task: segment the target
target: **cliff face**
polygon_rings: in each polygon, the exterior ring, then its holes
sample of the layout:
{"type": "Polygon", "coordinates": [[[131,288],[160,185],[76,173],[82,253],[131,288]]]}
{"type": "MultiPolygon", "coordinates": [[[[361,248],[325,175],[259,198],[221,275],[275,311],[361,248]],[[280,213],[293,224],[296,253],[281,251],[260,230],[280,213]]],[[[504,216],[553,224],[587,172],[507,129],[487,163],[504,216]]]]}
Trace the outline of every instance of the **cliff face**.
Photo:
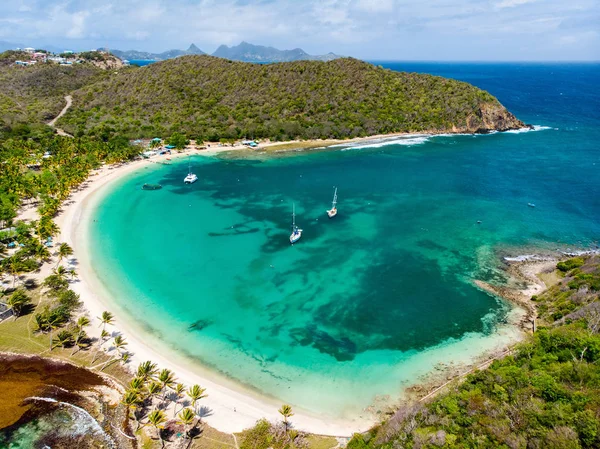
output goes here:
{"type": "Polygon", "coordinates": [[[491,131],[504,131],[523,128],[529,126],[518,119],[503,106],[499,103],[483,103],[476,113],[468,116],[466,122],[466,128],[458,132],[479,133],[483,133],[491,131]]]}

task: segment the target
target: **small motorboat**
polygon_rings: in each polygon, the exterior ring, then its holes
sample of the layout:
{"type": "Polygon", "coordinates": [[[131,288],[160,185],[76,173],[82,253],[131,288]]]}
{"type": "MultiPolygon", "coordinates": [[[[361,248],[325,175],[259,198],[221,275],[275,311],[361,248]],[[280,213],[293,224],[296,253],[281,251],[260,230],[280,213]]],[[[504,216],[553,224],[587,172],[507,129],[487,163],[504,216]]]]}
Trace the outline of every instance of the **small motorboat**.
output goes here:
{"type": "Polygon", "coordinates": [[[529,202],[527,205],[528,205],[528,207],[534,208],[536,207],[534,203],[529,202]]]}

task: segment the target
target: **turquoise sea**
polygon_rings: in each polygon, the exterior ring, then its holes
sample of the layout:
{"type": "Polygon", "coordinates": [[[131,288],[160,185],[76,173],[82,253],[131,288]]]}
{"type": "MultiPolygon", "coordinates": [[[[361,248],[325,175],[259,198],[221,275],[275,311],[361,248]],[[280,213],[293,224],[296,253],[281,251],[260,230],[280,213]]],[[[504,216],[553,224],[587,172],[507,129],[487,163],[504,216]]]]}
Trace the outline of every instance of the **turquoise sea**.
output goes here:
{"type": "Polygon", "coordinates": [[[212,370],[215,376],[226,376],[261,393],[309,411],[335,416],[355,416],[369,405],[387,403],[400,396],[404,388],[443,363],[461,362],[513,340],[517,332],[505,323],[511,320],[513,307],[473,287],[473,278],[501,282],[500,255],[530,253],[541,249],[594,247],[600,235],[600,93],[600,64],[453,64],[376,62],[391,69],[431,73],[464,80],[490,91],[519,118],[536,126],[536,130],[479,135],[418,136],[317,150],[295,151],[268,156],[260,153],[226,154],[216,158],[195,157],[190,160],[200,181],[190,186],[183,185],[188,160],[149,167],[113,184],[92,215],[89,244],[96,273],[121,309],[149,332],[148,338],[212,370]],[[293,202],[303,237],[294,247],[288,243],[293,202]],[[324,211],[329,208],[334,186],[338,186],[338,216],[330,221],[324,211]],[[143,183],[162,183],[162,191],[141,191],[143,183]]]}

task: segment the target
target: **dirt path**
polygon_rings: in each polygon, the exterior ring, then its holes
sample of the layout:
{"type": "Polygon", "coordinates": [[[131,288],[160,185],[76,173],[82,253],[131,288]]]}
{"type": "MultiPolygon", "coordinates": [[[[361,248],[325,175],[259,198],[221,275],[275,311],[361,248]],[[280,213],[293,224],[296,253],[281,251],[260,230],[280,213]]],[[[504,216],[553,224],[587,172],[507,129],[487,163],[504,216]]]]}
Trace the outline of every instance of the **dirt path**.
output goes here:
{"type": "Polygon", "coordinates": [[[65,114],[72,104],[72,97],[71,95],[67,95],[66,97],[65,95],[66,105],[61,111],[54,119],[47,123],[49,124],[47,125],[55,129],[58,135],[72,137],[74,137],[63,130],[59,128],[56,128],[55,125],[56,121],[60,118],[65,114]]]}

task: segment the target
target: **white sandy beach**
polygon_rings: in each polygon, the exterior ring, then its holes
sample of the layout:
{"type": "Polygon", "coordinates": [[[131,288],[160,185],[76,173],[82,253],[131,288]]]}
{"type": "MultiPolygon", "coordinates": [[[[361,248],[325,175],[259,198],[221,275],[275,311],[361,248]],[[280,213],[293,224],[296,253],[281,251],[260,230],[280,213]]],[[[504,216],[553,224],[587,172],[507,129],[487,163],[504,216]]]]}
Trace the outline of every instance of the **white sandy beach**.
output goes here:
{"type": "MultiPolygon", "coordinates": [[[[73,283],[72,288],[79,294],[92,322],[89,334],[93,337],[100,337],[99,317],[104,310],[111,311],[115,316],[115,325],[108,329],[116,333],[121,333],[128,342],[127,350],[133,354],[129,367],[135,368],[141,361],[150,360],[158,364],[159,368],[168,368],[175,372],[179,381],[187,385],[198,384],[207,388],[208,397],[200,402],[212,411],[210,415],[203,418],[209,425],[223,432],[237,432],[254,425],[258,419],[265,418],[274,421],[281,418],[277,411],[282,404],[270,399],[262,398],[250,391],[246,392],[242,386],[238,389],[222,383],[232,384],[232,382],[219,382],[218,376],[201,372],[179,360],[167,351],[161,351],[159,342],[153,342],[151,337],[134,330],[136,325],[131,323],[106,295],[104,289],[94,273],[92,261],[93,255],[87,253],[86,236],[87,223],[103,190],[117,179],[157,161],[164,161],[165,157],[155,157],[148,160],[141,160],[118,166],[105,166],[94,172],[84,186],[69,197],[56,221],[62,231],[58,241],[67,243],[73,247],[79,278],[78,282],[73,283]]],[[[360,419],[349,421],[323,419],[296,411],[291,421],[296,428],[318,434],[337,436],[350,436],[355,432],[367,430],[374,422],[370,420],[360,419]]],[[[219,151],[231,150],[231,147],[219,147],[208,150],[179,153],[170,157],[174,159],[192,154],[212,155],[219,151]]]]}

